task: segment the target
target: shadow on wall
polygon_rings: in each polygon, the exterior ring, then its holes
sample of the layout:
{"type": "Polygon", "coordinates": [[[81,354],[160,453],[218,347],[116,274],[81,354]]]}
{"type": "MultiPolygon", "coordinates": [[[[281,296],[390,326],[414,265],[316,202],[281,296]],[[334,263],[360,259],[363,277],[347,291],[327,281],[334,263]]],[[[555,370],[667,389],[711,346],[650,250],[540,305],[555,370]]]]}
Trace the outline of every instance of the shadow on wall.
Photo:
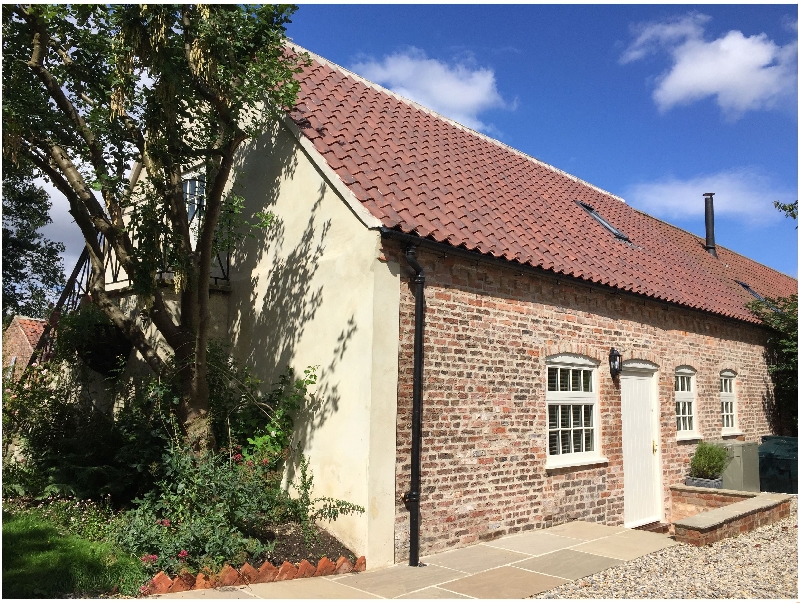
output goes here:
{"type": "MultiPolygon", "coordinates": [[[[294,200],[292,210],[306,213],[299,221],[295,215],[278,215],[278,200],[281,183],[294,180],[298,166],[296,141],[284,131],[276,130],[260,139],[243,152],[243,163],[237,167],[237,185],[245,187],[245,216],[248,220],[257,212],[276,211],[276,221],[268,231],[255,231],[256,238],[248,238],[232,255],[231,282],[232,286],[230,331],[233,354],[249,365],[268,388],[289,365],[294,365],[297,346],[323,303],[323,286],[315,283],[331,226],[330,220],[320,218],[320,208],[329,187],[324,181],[308,197],[294,200]]],[[[295,417],[295,444],[299,454],[311,440],[315,431],[339,408],[340,396],[334,370],[346,352],[349,340],[358,329],[352,314],[333,350],[311,361],[318,366],[316,391],[310,404],[295,417]]],[[[286,211],[289,200],[281,199],[281,211],[286,211]]],[[[295,183],[292,190],[302,190],[302,183],[295,183]]],[[[290,467],[288,478],[294,477],[294,467],[290,467]]],[[[301,375],[305,366],[294,366],[301,375]]]]}

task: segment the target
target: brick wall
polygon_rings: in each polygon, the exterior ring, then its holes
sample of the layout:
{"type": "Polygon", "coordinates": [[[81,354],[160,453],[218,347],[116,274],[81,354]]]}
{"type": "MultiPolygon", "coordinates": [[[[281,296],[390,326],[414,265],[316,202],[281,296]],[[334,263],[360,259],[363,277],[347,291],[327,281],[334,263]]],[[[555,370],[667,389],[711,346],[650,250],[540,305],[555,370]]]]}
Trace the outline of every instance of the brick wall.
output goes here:
{"type": "Polygon", "coordinates": [[[732,504],[750,498],[757,497],[758,492],[742,492],[730,490],[713,491],[707,488],[699,488],[681,485],[672,485],[670,489],[671,493],[671,508],[669,516],[669,522],[675,522],[685,518],[694,516],[709,510],[732,504]]]}
{"type": "Polygon", "coordinates": [[[790,502],[786,501],[769,508],[756,510],[743,516],[725,522],[704,530],[687,528],[680,525],[675,525],[675,540],[696,546],[702,546],[754,530],[762,526],[774,523],[788,516],[790,512],[790,502]]]}
{"type": "MultiPolygon", "coordinates": [[[[542,528],[578,518],[614,525],[623,524],[623,482],[620,395],[608,372],[607,355],[611,346],[623,351],[623,359],[638,358],[658,363],[661,418],[663,505],[669,517],[669,485],[684,480],[696,442],[677,442],[674,414],[674,369],[681,364],[695,367],[699,426],[705,439],[720,439],[719,371],[727,368],[735,370],[740,427],[748,441],[770,432],[762,405],[767,393],[768,377],[763,357],[764,333],[755,326],[546,275],[533,274],[419,248],[417,256],[427,275],[426,292],[421,521],[421,554],[453,548],[523,530],[542,528]],[[546,471],[545,356],[561,352],[581,353],[600,361],[598,397],[601,421],[601,452],[609,459],[607,464],[546,471]]],[[[396,482],[397,494],[395,545],[397,562],[408,556],[408,513],[400,499],[409,486],[414,314],[413,290],[405,277],[401,286],[396,482]]],[[[384,242],[385,255],[411,274],[398,243],[384,242]]]]}

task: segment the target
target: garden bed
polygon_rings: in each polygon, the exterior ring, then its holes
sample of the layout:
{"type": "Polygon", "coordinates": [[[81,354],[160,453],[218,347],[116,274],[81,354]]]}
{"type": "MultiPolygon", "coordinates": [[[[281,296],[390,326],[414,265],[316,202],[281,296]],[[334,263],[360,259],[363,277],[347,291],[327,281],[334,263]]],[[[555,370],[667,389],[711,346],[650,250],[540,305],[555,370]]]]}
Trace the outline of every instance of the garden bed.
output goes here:
{"type": "Polygon", "coordinates": [[[285,524],[266,531],[266,538],[276,543],[274,551],[267,555],[265,559],[255,560],[259,562],[268,561],[278,567],[285,561],[296,565],[306,560],[316,565],[324,557],[334,560],[344,557],[355,563],[356,558],[353,552],[349,549],[335,537],[322,528],[318,528],[318,536],[316,541],[312,541],[308,547],[305,541],[301,527],[297,524],[285,524]]]}

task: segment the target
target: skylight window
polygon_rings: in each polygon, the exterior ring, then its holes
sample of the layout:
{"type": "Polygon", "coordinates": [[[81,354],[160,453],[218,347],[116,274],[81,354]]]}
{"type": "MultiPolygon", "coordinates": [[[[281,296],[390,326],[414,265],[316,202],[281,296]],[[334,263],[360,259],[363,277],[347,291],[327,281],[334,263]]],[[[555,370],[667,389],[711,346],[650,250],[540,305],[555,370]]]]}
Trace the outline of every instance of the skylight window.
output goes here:
{"type": "Polygon", "coordinates": [[[576,200],[577,203],[591,216],[605,228],[611,232],[616,238],[628,243],[630,243],[629,237],[613,226],[607,221],[596,211],[594,207],[586,203],[576,200]]]}

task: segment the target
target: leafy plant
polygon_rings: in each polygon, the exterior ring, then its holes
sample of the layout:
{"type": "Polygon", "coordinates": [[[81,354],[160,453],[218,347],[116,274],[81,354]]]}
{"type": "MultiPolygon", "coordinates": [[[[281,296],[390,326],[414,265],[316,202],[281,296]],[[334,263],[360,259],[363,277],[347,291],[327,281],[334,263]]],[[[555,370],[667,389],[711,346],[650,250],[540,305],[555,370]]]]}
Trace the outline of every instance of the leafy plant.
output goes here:
{"type": "Polygon", "coordinates": [[[117,504],[123,504],[152,487],[153,476],[150,467],[159,461],[166,442],[175,436],[176,428],[172,416],[174,397],[155,380],[132,393],[114,416],[110,407],[99,407],[94,399],[97,389],[84,367],[78,363],[70,364],[56,361],[29,368],[24,380],[6,384],[3,398],[3,425],[6,438],[16,437],[22,448],[22,461],[9,459],[4,462],[4,477],[11,477],[9,485],[3,492],[45,497],[56,494],[96,500],[110,494],[117,504]]]}
{"type": "Polygon", "coordinates": [[[721,476],[728,462],[728,451],[722,446],[716,444],[700,441],[691,460],[690,467],[690,477],[706,479],[716,479],[721,476]]]}
{"type": "Polygon", "coordinates": [[[761,320],[768,329],[768,335],[765,353],[768,369],[772,379],[775,402],[774,432],[785,435],[797,436],[798,430],[797,402],[798,398],[798,295],[794,294],[785,298],[766,298],[762,301],[754,300],[747,304],[750,311],[761,320]]]}
{"type": "Polygon", "coordinates": [[[162,460],[163,476],[138,504],[137,508],[122,515],[116,523],[115,543],[139,556],[154,569],[177,573],[181,568],[200,569],[205,566],[218,570],[223,562],[240,564],[247,560],[260,561],[274,548],[274,542],[267,540],[265,527],[290,522],[300,523],[308,543],[315,537],[314,521],[324,519],[332,521],[342,514],[364,512],[362,507],[343,501],[326,498],[311,499],[310,492],[314,481],[305,458],[301,465],[301,480],[297,487],[301,497],[293,499],[280,486],[281,473],[269,470],[268,463],[257,464],[237,454],[233,461],[225,454],[209,452],[199,455],[173,444],[162,460]]]}
{"type": "Polygon", "coordinates": [[[306,545],[310,546],[312,542],[318,536],[314,524],[318,520],[334,521],[341,515],[346,515],[365,512],[364,508],[358,505],[341,500],[328,497],[320,497],[312,499],[310,494],[313,488],[313,475],[308,466],[308,459],[302,455],[300,465],[300,481],[295,486],[299,494],[298,500],[294,501],[297,511],[296,516],[301,526],[306,545]]]}

